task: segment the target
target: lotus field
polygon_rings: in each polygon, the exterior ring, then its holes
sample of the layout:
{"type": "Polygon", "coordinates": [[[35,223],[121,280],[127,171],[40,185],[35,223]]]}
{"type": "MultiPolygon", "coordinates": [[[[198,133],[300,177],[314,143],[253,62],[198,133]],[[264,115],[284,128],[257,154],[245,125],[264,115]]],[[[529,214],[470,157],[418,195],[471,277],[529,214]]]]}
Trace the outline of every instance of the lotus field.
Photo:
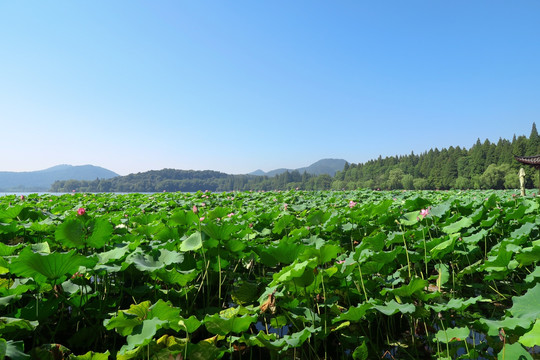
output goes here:
{"type": "Polygon", "coordinates": [[[378,192],[364,190],[341,192],[290,191],[280,192],[117,194],[88,194],[0,196],[0,359],[161,359],[165,360],[200,359],[540,359],[540,233],[539,199],[533,196],[521,197],[510,191],[378,192]]]}

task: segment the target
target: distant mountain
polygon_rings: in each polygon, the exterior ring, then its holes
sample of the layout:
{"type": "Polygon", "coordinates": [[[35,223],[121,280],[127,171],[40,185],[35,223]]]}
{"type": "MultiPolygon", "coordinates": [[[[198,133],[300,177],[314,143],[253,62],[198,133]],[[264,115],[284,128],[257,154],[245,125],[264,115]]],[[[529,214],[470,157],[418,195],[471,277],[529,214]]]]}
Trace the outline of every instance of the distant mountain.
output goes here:
{"type": "Polygon", "coordinates": [[[107,179],[119,176],[119,174],[101,167],[90,165],[73,166],[71,165],[60,165],[38,171],[24,172],[0,172],[0,191],[8,192],[25,191],[48,191],[53,183],[58,180],[95,180],[96,178],[107,179]]]}
{"type": "Polygon", "coordinates": [[[342,159],[322,159],[306,167],[299,168],[295,169],[289,169],[283,168],[272,170],[268,172],[265,172],[260,169],[250,173],[248,175],[266,176],[271,177],[281,174],[287,171],[291,172],[295,170],[301,173],[305,172],[309,174],[316,175],[328,174],[329,175],[334,176],[337,171],[342,171],[347,161],[342,159]]]}

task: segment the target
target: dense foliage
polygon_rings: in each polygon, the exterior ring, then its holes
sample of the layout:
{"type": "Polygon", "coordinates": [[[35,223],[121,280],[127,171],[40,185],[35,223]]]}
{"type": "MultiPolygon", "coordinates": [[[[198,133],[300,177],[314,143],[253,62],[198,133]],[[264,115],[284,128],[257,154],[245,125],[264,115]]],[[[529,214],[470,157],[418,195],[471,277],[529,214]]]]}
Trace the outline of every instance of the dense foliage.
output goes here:
{"type": "MultiPolygon", "coordinates": [[[[486,139],[483,143],[479,139],[469,150],[458,147],[445,149],[432,149],[419,155],[412,153],[406,156],[383,157],[361,164],[346,164],[343,170],[332,176],[325,174],[316,176],[305,172],[287,171],[276,176],[230,175],[213,171],[171,170],[152,171],[108,179],[98,179],[91,181],[56,181],[51,188],[51,192],[69,192],[73,190],[91,192],[139,192],[184,191],[193,192],[201,190],[219,191],[276,190],[287,190],[297,188],[304,190],[334,190],[366,188],[377,189],[407,189],[411,190],[440,189],[513,189],[519,188],[518,171],[521,165],[514,159],[513,154],[525,156],[540,155],[540,138],[534,123],[529,138],[524,136],[514,137],[512,141],[501,139],[495,144],[486,139]]],[[[526,188],[539,187],[537,171],[527,168],[526,188]]]]}
{"type": "Polygon", "coordinates": [[[369,190],[342,192],[292,191],[285,192],[114,194],[33,195],[23,198],[0,197],[0,358],[25,359],[31,354],[36,359],[387,359],[531,359],[539,356],[540,334],[540,279],[539,198],[518,196],[508,191],[428,192],[374,192],[369,190]]]}

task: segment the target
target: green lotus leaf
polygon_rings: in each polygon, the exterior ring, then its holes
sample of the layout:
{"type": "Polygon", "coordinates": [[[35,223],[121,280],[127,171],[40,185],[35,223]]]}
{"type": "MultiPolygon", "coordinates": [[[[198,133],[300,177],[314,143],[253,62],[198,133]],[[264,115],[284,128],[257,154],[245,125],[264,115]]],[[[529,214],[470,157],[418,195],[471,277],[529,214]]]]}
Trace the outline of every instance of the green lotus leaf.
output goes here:
{"type": "Polygon", "coordinates": [[[513,305],[509,310],[509,311],[512,316],[517,318],[528,319],[532,322],[539,318],[540,318],[540,306],[538,306],[538,301],[540,298],[540,283],[537,283],[536,286],[528,290],[524,295],[520,296],[516,296],[512,297],[513,305]]]}
{"type": "Polygon", "coordinates": [[[251,324],[257,322],[257,316],[255,315],[234,316],[230,318],[223,318],[220,314],[216,313],[211,316],[207,315],[204,319],[204,324],[206,328],[210,333],[224,336],[230,333],[240,333],[247,330],[251,324]]]}
{"type": "Polygon", "coordinates": [[[363,319],[369,309],[370,309],[374,306],[370,303],[362,303],[357,306],[348,308],[349,309],[333,319],[331,322],[336,323],[340,321],[350,321],[357,322],[363,319]]]}
{"type": "Polygon", "coordinates": [[[392,315],[398,312],[400,312],[404,314],[409,313],[414,313],[415,309],[416,309],[414,305],[415,304],[409,303],[403,304],[399,304],[394,300],[390,300],[392,301],[387,302],[383,305],[373,305],[373,309],[374,308],[380,312],[388,316],[392,315]]]}
{"type": "Polygon", "coordinates": [[[466,217],[462,217],[460,220],[442,228],[442,231],[446,233],[447,234],[452,234],[457,233],[463,229],[466,228],[470,227],[472,225],[472,221],[470,218],[466,217]]]}
{"type": "Polygon", "coordinates": [[[194,251],[200,249],[202,246],[202,239],[201,234],[200,232],[196,232],[192,234],[186,239],[181,242],[180,246],[180,250],[184,252],[189,251],[194,251]]]}
{"type": "Polygon", "coordinates": [[[420,220],[420,211],[411,211],[413,212],[409,212],[402,215],[399,220],[400,224],[407,226],[411,226],[417,224],[420,220]]]}
{"type": "Polygon", "coordinates": [[[35,330],[38,325],[38,321],[30,321],[25,319],[21,319],[8,317],[0,317],[0,335],[17,332],[24,331],[31,332],[35,330]]]}
{"type": "Polygon", "coordinates": [[[470,333],[470,329],[467,327],[457,327],[453,328],[448,328],[444,330],[439,330],[435,335],[434,340],[444,343],[448,343],[454,341],[464,341],[468,337],[470,333]]]}
{"type": "Polygon", "coordinates": [[[197,319],[194,315],[193,315],[188,318],[184,318],[180,317],[180,319],[178,323],[179,327],[183,330],[187,330],[188,333],[192,333],[196,331],[202,324],[202,322],[197,319]]]}
{"type": "Polygon", "coordinates": [[[534,324],[531,330],[526,333],[522,336],[520,337],[518,341],[525,346],[529,347],[540,346],[540,319],[537,319],[534,324]]]}
{"type": "Polygon", "coordinates": [[[237,226],[229,222],[222,222],[218,225],[219,224],[213,222],[209,222],[202,227],[202,231],[211,238],[220,241],[229,239],[231,234],[236,230],[237,230],[237,226]]]}
{"type": "Polygon", "coordinates": [[[110,354],[108,350],[104,353],[98,353],[91,351],[90,351],[86,353],[87,354],[76,356],[72,356],[71,355],[70,360],[106,360],[108,359],[110,354]]]}
{"type": "Polygon", "coordinates": [[[164,269],[160,269],[154,272],[157,277],[163,281],[168,284],[175,284],[179,285],[183,287],[190,283],[199,276],[200,272],[196,270],[184,271],[179,271],[174,269],[168,270],[164,269]]]}
{"type": "Polygon", "coordinates": [[[510,345],[506,345],[497,355],[497,360],[506,360],[510,359],[521,360],[533,360],[533,358],[529,352],[518,343],[515,343],[510,345]]]}
{"type": "Polygon", "coordinates": [[[442,304],[432,305],[427,304],[426,307],[432,309],[436,312],[441,312],[450,310],[454,310],[460,312],[464,310],[471,305],[483,300],[482,296],[477,296],[477,297],[465,299],[461,298],[453,298],[449,300],[446,304],[442,304]]]}
{"type": "Polygon", "coordinates": [[[76,254],[74,249],[67,253],[61,253],[55,252],[45,255],[33,252],[29,246],[21,252],[17,258],[13,259],[10,268],[10,272],[19,276],[32,278],[37,282],[43,282],[47,280],[52,281],[61,282],[66,276],[70,276],[77,272],[80,267],[92,268],[97,262],[97,257],[87,257],[76,254]]]}
{"type": "Polygon", "coordinates": [[[529,237],[531,232],[536,226],[536,224],[532,223],[525,223],[519,228],[515,230],[510,234],[510,238],[515,239],[519,239],[523,237],[529,237]]]}
{"type": "Polygon", "coordinates": [[[140,251],[135,252],[129,255],[128,256],[125,261],[128,264],[133,264],[139,270],[145,272],[152,272],[164,268],[169,265],[183,262],[184,258],[183,254],[179,253],[175,251],[171,251],[164,249],[153,249],[148,253],[144,253],[140,251]]]}
{"type": "Polygon", "coordinates": [[[298,262],[296,261],[292,264],[283,268],[281,271],[273,275],[273,281],[269,285],[270,287],[285,282],[298,278],[302,277],[306,271],[313,272],[313,268],[315,268],[316,264],[315,260],[305,260],[307,261],[298,262]]]}
{"type": "Polygon", "coordinates": [[[131,332],[126,338],[127,344],[120,349],[119,353],[122,354],[137,347],[144,346],[150,343],[156,333],[166,322],[157,318],[151,318],[153,319],[143,320],[142,324],[140,324],[134,327],[131,332]]]}
{"type": "MultiPolygon", "coordinates": [[[[10,340],[6,342],[5,343],[5,351],[4,355],[11,359],[12,360],[24,360],[29,359],[32,357],[29,355],[24,353],[24,342],[22,341],[16,341],[10,340]]],[[[2,352],[0,349],[0,356],[2,352]]],[[[1,340],[5,341],[4,339],[0,339],[1,342],[1,340]]]]}
{"type": "Polygon", "coordinates": [[[290,214],[285,214],[277,220],[272,231],[273,233],[278,234],[279,234],[292,223],[295,218],[296,217],[290,214]]]}
{"type": "Polygon", "coordinates": [[[530,327],[531,323],[530,319],[526,319],[511,317],[507,317],[502,320],[498,320],[480,319],[479,322],[487,327],[487,334],[490,336],[497,336],[499,333],[499,329],[503,328],[507,330],[514,330],[518,328],[526,329],[530,327]]]}
{"type": "Polygon", "coordinates": [[[410,297],[414,294],[418,292],[422,292],[424,288],[428,285],[428,281],[423,279],[417,278],[413,278],[408,284],[388,291],[388,292],[400,297],[410,297]]]}
{"type": "Polygon", "coordinates": [[[367,360],[369,355],[368,348],[367,349],[367,344],[364,340],[360,346],[356,347],[356,348],[353,353],[352,356],[354,360],[367,360]]]}

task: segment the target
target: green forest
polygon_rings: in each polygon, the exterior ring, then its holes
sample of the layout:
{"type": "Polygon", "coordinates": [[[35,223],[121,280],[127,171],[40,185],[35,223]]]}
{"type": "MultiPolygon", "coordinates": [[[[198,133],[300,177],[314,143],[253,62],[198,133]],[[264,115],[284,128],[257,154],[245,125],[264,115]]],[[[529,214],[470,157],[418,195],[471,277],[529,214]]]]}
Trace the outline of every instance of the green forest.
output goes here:
{"type": "MultiPolygon", "coordinates": [[[[219,191],[232,191],[287,190],[297,188],[303,190],[350,190],[364,188],[386,190],[404,189],[413,190],[486,189],[515,189],[519,187],[518,171],[522,165],[514,159],[514,155],[525,156],[540,155],[540,137],[534,122],[529,136],[515,136],[510,140],[500,138],[497,143],[478,140],[469,150],[458,146],[440,149],[436,148],[422,153],[388,157],[375,159],[364,163],[347,163],[342,171],[336,173],[334,177],[326,174],[318,175],[288,171],[272,177],[249,175],[232,175],[210,170],[201,171],[165,169],[121,176],[109,179],[98,179],[91,181],[81,181],[71,180],[54,182],[50,192],[69,192],[73,191],[94,192],[150,192],[173,191],[195,192],[200,190],[219,191]]],[[[526,188],[538,188],[540,184],[536,170],[526,167],[526,188]]]]}

